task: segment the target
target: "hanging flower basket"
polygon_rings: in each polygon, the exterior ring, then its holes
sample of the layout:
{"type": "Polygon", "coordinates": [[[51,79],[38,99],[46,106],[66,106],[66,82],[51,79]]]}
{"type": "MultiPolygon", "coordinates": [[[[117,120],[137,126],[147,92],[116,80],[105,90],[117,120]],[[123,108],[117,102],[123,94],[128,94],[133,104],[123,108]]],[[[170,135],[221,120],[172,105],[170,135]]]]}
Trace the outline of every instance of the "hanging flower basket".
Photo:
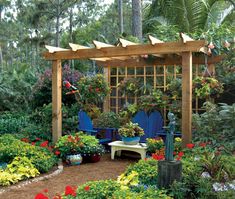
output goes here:
{"type": "Polygon", "coordinates": [[[193,81],[193,90],[196,96],[200,98],[200,99],[204,99],[209,97],[213,98],[218,97],[222,92],[223,94],[223,84],[220,83],[217,79],[210,77],[196,77],[193,81]]]}
{"type": "Polygon", "coordinates": [[[119,91],[120,91],[123,96],[127,95],[128,96],[133,96],[139,92],[140,85],[139,81],[135,78],[126,78],[118,84],[119,91]]]}

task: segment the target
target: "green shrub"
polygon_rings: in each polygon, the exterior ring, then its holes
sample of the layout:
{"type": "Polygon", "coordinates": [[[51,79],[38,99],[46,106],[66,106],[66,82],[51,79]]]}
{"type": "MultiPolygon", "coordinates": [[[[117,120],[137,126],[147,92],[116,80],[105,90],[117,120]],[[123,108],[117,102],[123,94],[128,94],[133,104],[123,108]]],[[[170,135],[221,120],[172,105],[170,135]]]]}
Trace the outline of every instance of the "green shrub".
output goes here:
{"type": "Polygon", "coordinates": [[[16,156],[25,156],[31,160],[33,164],[39,171],[41,173],[47,172],[56,164],[57,160],[53,153],[52,153],[46,148],[35,146],[29,144],[21,141],[8,134],[6,134],[0,137],[0,157],[1,161],[10,163],[16,156]]]}
{"type": "Polygon", "coordinates": [[[124,190],[119,190],[114,192],[113,197],[115,199],[133,199],[131,198],[140,199],[170,199],[173,197],[167,196],[166,191],[162,190],[159,190],[155,188],[139,188],[139,189],[134,191],[130,189],[124,190]]]}
{"type": "Polygon", "coordinates": [[[95,127],[104,128],[118,128],[120,127],[120,123],[119,118],[117,114],[113,112],[103,112],[97,119],[93,120],[93,123],[95,127]]]}
{"type": "Polygon", "coordinates": [[[120,186],[116,181],[112,180],[102,180],[100,181],[96,181],[88,182],[85,184],[78,187],[77,192],[77,197],[75,198],[84,199],[103,199],[112,198],[112,196],[115,191],[120,189],[120,186]],[[86,190],[86,187],[89,187],[89,190],[86,190]]]}
{"type": "Polygon", "coordinates": [[[156,185],[157,183],[157,174],[158,176],[157,167],[157,161],[153,159],[149,159],[145,160],[141,160],[137,163],[129,166],[128,167],[125,172],[125,175],[127,175],[131,173],[132,171],[136,171],[138,174],[139,180],[139,184],[150,185],[156,185]]]}
{"type": "Polygon", "coordinates": [[[24,114],[26,113],[8,112],[3,112],[0,117],[0,134],[9,133],[18,133],[21,129],[26,127],[30,122],[29,121],[29,117],[24,114]]]}
{"type": "Polygon", "coordinates": [[[234,150],[235,130],[235,104],[234,104],[230,106],[226,104],[220,104],[219,106],[211,103],[210,102],[206,102],[203,107],[207,110],[203,113],[199,115],[200,114],[194,114],[193,117],[193,124],[195,128],[194,136],[195,140],[202,140],[204,141],[211,140],[215,142],[219,145],[223,145],[226,147],[232,146],[231,147],[232,152],[234,150]]]}

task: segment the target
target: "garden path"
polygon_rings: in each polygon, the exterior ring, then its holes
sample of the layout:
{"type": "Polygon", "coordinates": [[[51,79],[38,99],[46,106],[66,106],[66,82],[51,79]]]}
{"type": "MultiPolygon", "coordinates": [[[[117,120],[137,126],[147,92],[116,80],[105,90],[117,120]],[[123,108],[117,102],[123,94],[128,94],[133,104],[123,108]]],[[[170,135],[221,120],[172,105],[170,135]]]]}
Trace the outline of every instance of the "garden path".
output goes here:
{"type": "Polygon", "coordinates": [[[125,157],[115,158],[116,159],[111,161],[110,154],[105,154],[98,163],[88,163],[77,166],[65,166],[63,172],[56,176],[51,178],[29,184],[21,188],[16,189],[5,192],[0,195],[0,199],[33,199],[36,194],[44,191],[42,190],[48,189],[48,195],[50,199],[52,199],[55,194],[58,193],[60,194],[64,192],[65,186],[69,185],[74,186],[83,184],[88,181],[98,180],[105,179],[116,179],[126,168],[130,163],[137,161],[137,159],[133,159],[125,157]]]}

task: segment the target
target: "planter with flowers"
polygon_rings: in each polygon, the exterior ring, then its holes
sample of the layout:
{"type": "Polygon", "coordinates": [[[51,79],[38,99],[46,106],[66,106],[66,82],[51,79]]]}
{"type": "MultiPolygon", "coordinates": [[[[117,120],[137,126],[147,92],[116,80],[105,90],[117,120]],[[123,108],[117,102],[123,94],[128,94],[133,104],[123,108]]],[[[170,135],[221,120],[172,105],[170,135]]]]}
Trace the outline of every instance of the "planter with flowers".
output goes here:
{"type": "Polygon", "coordinates": [[[56,143],[54,149],[56,154],[60,157],[69,165],[77,165],[81,164],[82,160],[81,151],[84,145],[81,139],[78,134],[74,134],[76,135],[67,135],[60,137],[58,141],[56,143]]]}
{"type": "Polygon", "coordinates": [[[219,81],[214,78],[210,77],[196,77],[193,81],[193,86],[194,92],[196,95],[198,97],[202,99],[208,98],[211,97],[218,97],[219,95],[219,94],[223,93],[223,86],[219,81]]]}
{"type": "Polygon", "coordinates": [[[101,157],[104,153],[105,151],[104,147],[100,144],[99,145],[99,140],[93,136],[88,135],[84,133],[80,132],[79,135],[80,139],[81,138],[83,145],[83,147],[81,149],[81,154],[83,158],[83,162],[86,163],[86,162],[90,162],[94,163],[99,161],[101,157]]]}
{"type": "Polygon", "coordinates": [[[149,113],[155,110],[160,110],[165,106],[168,104],[168,96],[167,96],[160,90],[153,90],[151,94],[149,95],[142,95],[139,99],[138,104],[140,109],[145,111],[145,112],[149,113]]]}
{"type": "Polygon", "coordinates": [[[130,122],[122,126],[120,127],[122,128],[119,128],[118,132],[121,137],[122,137],[122,142],[123,140],[124,144],[131,145],[136,145],[140,140],[140,136],[143,136],[144,134],[144,130],[135,123],[130,122]]]}
{"type": "Polygon", "coordinates": [[[109,94],[110,90],[110,88],[107,81],[105,79],[103,75],[99,74],[98,74],[94,76],[87,76],[80,79],[78,83],[77,87],[79,91],[79,95],[77,95],[77,99],[78,101],[81,105],[88,104],[94,104],[96,105],[103,101],[105,97],[109,94]]]}

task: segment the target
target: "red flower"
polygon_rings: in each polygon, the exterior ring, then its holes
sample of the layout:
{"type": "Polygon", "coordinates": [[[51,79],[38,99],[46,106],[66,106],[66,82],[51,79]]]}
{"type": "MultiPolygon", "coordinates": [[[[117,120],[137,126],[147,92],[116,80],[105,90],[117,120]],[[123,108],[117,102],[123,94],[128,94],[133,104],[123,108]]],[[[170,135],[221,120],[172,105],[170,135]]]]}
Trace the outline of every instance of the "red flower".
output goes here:
{"type": "Polygon", "coordinates": [[[58,155],[56,156],[60,155],[60,151],[58,150],[57,149],[54,153],[56,154],[54,155],[58,155]]]}
{"type": "Polygon", "coordinates": [[[176,159],[177,161],[181,160],[181,157],[179,155],[176,159]]]}
{"type": "Polygon", "coordinates": [[[35,145],[35,142],[32,142],[31,145],[35,145]]]}
{"type": "Polygon", "coordinates": [[[90,186],[85,186],[84,189],[85,191],[89,191],[90,190],[90,186]]]}
{"type": "Polygon", "coordinates": [[[45,141],[41,143],[40,146],[42,147],[46,147],[48,145],[48,141],[45,141]]]}
{"type": "Polygon", "coordinates": [[[173,154],[174,155],[178,154],[174,151],[173,154]]]}
{"type": "Polygon", "coordinates": [[[164,155],[152,154],[152,158],[159,161],[160,160],[164,160],[164,155]]]}
{"type": "Polygon", "coordinates": [[[41,139],[37,137],[35,140],[38,141],[42,140],[41,139]]]}
{"type": "Polygon", "coordinates": [[[29,141],[29,139],[27,138],[22,138],[21,141],[26,142],[28,143],[29,141]]]}
{"type": "Polygon", "coordinates": [[[35,197],[34,199],[49,199],[47,196],[41,193],[38,193],[35,197]]]}
{"type": "Polygon", "coordinates": [[[48,189],[44,189],[43,192],[47,193],[48,191],[48,189]]]}
{"type": "Polygon", "coordinates": [[[98,88],[96,88],[96,92],[99,92],[101,90],[98,88]]]}
{"type": "Polygon", "coordinates": [[[206,147],[207,144],[205,143],[199,143],[199,146],[202,147],[206,147]]]}
{"type": "Polygon", "coordinates": [[[69,195],[76,196],[76,192],[75,188],[74,188],[70,186],[66,186],[65,191],[65,196],[69,195]]]}
{"type": "Polygon", "coordinates": [[[194,148],[195,145],[192,143],[190,143],[185,146],[190,149],[194,148]]]}
{"type": "Polygon", "coordinates": [[[181,151],[178,153],[178,157],[182,157],[184,154],[185,153],[181,151]]]}

